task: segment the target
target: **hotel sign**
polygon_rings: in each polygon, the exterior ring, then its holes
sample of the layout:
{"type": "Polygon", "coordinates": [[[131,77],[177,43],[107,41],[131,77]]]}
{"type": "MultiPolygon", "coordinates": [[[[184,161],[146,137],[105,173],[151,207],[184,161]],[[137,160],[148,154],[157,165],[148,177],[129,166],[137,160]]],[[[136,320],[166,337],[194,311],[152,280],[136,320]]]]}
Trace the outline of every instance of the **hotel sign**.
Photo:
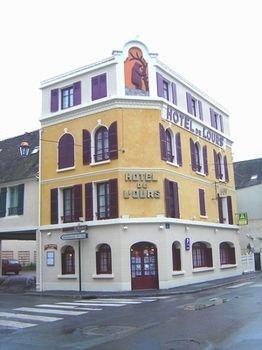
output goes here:
{"type": "Polygon", "coordinates": [[[158,181],[154,173],[150,172],[126,172],[125,175],[125,182],[128,183],[132,183],[136,185],[136,189],[132,190],[125,190],[123,191],[123,195],[124,199],[130,199],[128,198],[139,199],[159,199],[160,197],[160,191],[158,190],[154,190],[148,189],[148,185],[151,183],[155,183],[158,181]]]}
{"type": "Polygon", "coordinates": [[[189,131],[194,134],[220,147],[224,147],[225,138],[219,134],[207,127],[199,123],[194,119],[186,115],[172,107],[164,105],[162,118],[176,125],[178,125],[184,129],[189,131]]]}

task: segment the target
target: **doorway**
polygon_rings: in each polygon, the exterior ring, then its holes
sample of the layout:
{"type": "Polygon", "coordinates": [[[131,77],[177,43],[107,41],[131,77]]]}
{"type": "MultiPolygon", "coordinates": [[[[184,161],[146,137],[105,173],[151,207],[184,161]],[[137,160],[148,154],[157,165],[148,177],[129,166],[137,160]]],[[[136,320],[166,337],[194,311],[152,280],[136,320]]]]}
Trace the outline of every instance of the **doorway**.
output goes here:
{"type": "Polygon", "coordinates": [[[254,253],[255,267],[255,271],[260,271],[261,269],[261,258],[260,253],[254,253]]]}

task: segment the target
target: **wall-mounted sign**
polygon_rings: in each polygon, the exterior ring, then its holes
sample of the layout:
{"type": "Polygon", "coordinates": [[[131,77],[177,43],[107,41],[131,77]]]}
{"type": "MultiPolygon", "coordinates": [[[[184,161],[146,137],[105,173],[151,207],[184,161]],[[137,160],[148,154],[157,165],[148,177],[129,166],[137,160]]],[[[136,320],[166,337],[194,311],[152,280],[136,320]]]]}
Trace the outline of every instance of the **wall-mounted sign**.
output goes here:
{"type": "Polygon", "coordinates": [[[48,244],[44,245],[44,250],[53,249],[57,250],[57,244],[48,244]]]}
{"type": "Polygon", "coordinates": [[[225,141],[224,137],[207,127],[201,124],[196,120],[186,115],[172,107],[165,105],[163,109],[162,118],[176,125],[178,125],[196,135],[220,147],[224,147],[224,141],[225,141]]]}
{"type": "Polygon", "coordinates": [[[237,214],[238,216],[238,225],[247,225],[248,223],[248,216],[247,212],[243,213],[239,213],[237,214]]]}
{"type": "Polygon", "coordinates": [[[217,188],[217,193],[219,196],[220,197],[227,197],[228,195],[228,191],[227,187],[223,186],[217,185],[216,190],[217,188]]]}
{"type": "Polygon", "coordinates": [[[129,172],[125,173],[125,182],[130,182],[135,184],[136,185],[136,189],[132,190],[124,190],[123,193],[123,197],[126,199],[132,198],[135,199],[159,199],[160,197],[160,191],[158,190],[153,189],[148,189],[148,185],[151,183],[154,183],[158,181],[155,174],[151,172],[129,172]]]}
{"type": "Polygon", "coordinates": [[[46,254],[46,265],[49,266],[54,266],[55,264],[55,252],[53,251],[47,251],[46,254]]]}
{"type": "Polygon", "coordinates": [[[188,250],[186,251],[190,250],[190,238],[186,237],[188,238],[185,238],[185,250],[188,250]]]}
{"type": "Polygon", "coordinates": [[[77,240],[84,239],[88,238],[88,233],[73,233],[69,234],[65,234],[61,235],[60,239],[61,238],[63,240],[77,240]]]}

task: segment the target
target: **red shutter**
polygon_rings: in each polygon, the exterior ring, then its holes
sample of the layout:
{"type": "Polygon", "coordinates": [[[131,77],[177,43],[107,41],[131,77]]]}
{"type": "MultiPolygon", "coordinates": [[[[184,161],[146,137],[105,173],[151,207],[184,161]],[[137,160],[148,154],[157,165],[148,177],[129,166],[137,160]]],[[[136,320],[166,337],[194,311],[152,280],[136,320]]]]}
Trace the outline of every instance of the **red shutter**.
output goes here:
{"type": "Polygon", "coordinates": [[[180,212],[179,203],[178,188],[178,184],[175,182],[173,182],[173,186],[174,202],[174,207],[175,205],[174,212],[174,217],[176,218],[180,218],[180,212]]]}
{"type": "Polygon", "coordinates": [[[213,267],[212,251],[212,248],[206,248],[206,253],[207,263],[207,267],[213,267]]]}
{"type": "Polygon", "coordinates": [[[217,199],[218,201],[218,209],[219,219],[219,223],[224,223],[223,211],[222,202],[222,198],[218,195],[217,199]]]}
{"type": "Polygon", "coordinates": [[[58,189],[56,188],[52,189],[51,190],[51,224],[57,224],[58,222],[58,189]]]}
{"type": "Polygon", "coordinates": [[[218,156],[215,150],[213,150],[214,158],[214,164],[215,172],[215,176],[218,180],[220,177],[220,171],[218,161],[218,156]]]}
{"type": "Polygon", "coordinates": [[[74,83],[73,86],[73,104],[74,106],[77,105],[81,104],[81,81],[74,83]]]}
{"type": "Polygon", "coordinates": [[[109,180],[109,195],[110,213],[110,218],[118,218],[118,184],[117,179],[111,179],[113,180],[109,180]]]}
{"type": "Polygon", "coordinates": [[[55,89],[51,90],[51,112],[55,112],[58,111],[59,99],[59,94],[58,96],[59,91],[58,89],[55,89]]]}
{"type": "Polygon", "coordinates": [[[225,177],[225,181],[228,182],[229,180],[228,167],[226,154],[224,157],[224,163],[225,177]]]}
{"type": "Polygon", "coordinates": [[[161,159],[165,161],[167,160],[167,154],[166,156],[167,151],[166,146],[166,135],[165,130],[162,124],[160,122],[159,126],[160,134],[160,147],[161,155],[161,159]]]}
{"type": "Polygon", "coordinates": [[[182,166],[182,157],[181,140],[180,133],[177,133],[175,136],[176,147],[177,163],[178,165],[182,166]]]}
{"type": "Polygon", "coordinates": [[[191,158],[191,162],[192,170],[195,171],[197,170],[196,162],[195,151],[195,146],[194,142],[190,137],[190,144],[191,158]]]}
{"type": "Polygon", "coordinates": [[[192,105],[192,97],[190,93],[188,92],[186,92],[187,106],[188,113],[193,114],[192,105]]]}
{"type": "Polygon", "coordinates": [[[176,84],[174,83],[171,84],[172,90],[172,100],[173,104],[177,105],[177,95],[176,84]]]}
{"type": "Polygon", "coordinates": [[[205,193],[203,189],[199,189],[199,199],[200,211],[200,215],[204,216],[206,215],[205,200],[205,193]]]}
{"type": "Polygon", "coordinates": [[[83,130],[83,164],[86,165],[91,163],[91,135],[89,131],[87,130],[83,130]]]}
{"type": "Polygon", "coordinates": [[[165,179],[164,182],[165,201],[166,213],[166,217],[171,217],[170,199],[170,191],[169,180],[165,179]]]}
{"type": "Polygon", "coordinates": [[[92,183],[88,183],[86,184],[85,185],[85,212],[86,220],[88,221],[92,221],[93,219],[93,190],[92,183]]]}
{"type": "Polygon", "coordinates": [[[207,176],[208,174],[208,166],[207,151],[207,146],[205,146],[207,145],[203,146],[203,158],[204,172],[207,176]]]}
{"type": "Polygon", "coordinates": [[[74,221],[79,221],[79,218],[82,217],[83,217],[82,198],[82,185],[80,184],[81,185],[76,185],[73,187],[74,199],[74,211],[73,215],[74,221]]]}
{"type": "Polygon", "coordinates": [[[231,196],[227,196],[227,200],[228,216],[228,223],[233,225],[233,216],[232,203],[231,196]]]}
{"type": "Polygon", "coordinates": [[[117,128],[117,122],[115,121],[110,125],[108,133],[109,133],[109,156],[111,160],[114,159],[118,159],[118,145],[117,128]]]}

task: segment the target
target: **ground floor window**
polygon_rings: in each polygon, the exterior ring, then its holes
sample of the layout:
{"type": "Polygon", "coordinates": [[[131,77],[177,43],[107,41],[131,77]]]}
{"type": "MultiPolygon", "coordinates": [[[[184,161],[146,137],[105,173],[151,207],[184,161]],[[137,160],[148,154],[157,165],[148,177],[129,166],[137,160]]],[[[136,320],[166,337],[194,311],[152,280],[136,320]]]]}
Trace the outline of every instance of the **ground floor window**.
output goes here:
{"type": "Polygon", "coordinates": [[[176,241],[176,242],[173,243],[172,248],[173,268],[173,271],[181,271],[181,247],[180,243],[176,241]]]}
{"type": "Polygon", "coordinates": [[[220,245],[220,263],[221,265],[230,264],[235,264],[236,260],[235,259],[235,249],[233,244],[228,242],[222,242],[220,245]]]}
{"type": "Polygon", "coordinates": [[[62,274],[75,274],[75,252],[73,247],[71,246],[66,246],[62,251],[62,256],[61,254],[62,260],[62,274]]]}
{"type": "Polygon", "coordinates": [[[112,265],[111,260],[112,262],[111,255],[111,249],[109,245],[107,244],[101,244],[98,248],[97,252],[96,253],[96,260],[97,274],[111,274],[112,272],[112,265]]]}
{"type": "Polygon", "coordinates": [[[211,267],[213,266],[212,255],[212,249],[208,243],[202,242],[197,242],[193,244],[192,249],[193,268],[206,267],[211,267]]]}

